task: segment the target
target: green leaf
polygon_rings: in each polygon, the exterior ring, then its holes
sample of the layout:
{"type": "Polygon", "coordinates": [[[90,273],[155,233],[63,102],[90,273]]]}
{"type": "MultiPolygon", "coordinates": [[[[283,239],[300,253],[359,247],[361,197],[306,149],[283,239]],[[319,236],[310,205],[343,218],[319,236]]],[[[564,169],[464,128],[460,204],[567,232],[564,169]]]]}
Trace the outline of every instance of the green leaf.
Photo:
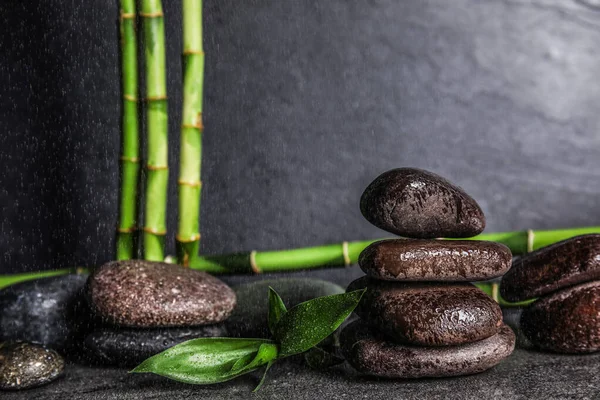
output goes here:
{"type": "Polygon", "coordinates": [[[267,365],[261,378],[261,379],[256,387],[253,391],[253,392],[257,392],[262,386],[264,383],[266,379],[267,373],[268,371],[274,363],[274,361],[269,361],[267,364],[267,365]]]}
{"type": "Polygon", "coordinates": [[[346,293],[317,298],[297,305],[289,310],[280,320],[275,329],[274,337],[280,343],[279,358],[285,357],[304,352],[313,347],[333,333],[352,312],[358,304],[366,289],[346,293]]]}
{"type": "Polygon", "coordinates": [[[272,334],[274,334],[276,325],[277,325],[281,318],[287,311],[287,309],[283,301],[276,291],[271,287],[269,287],[269,291],[268,298],[269,302],[268,319],[268,325],[270,330],[272,334]]]}
{"type": "Polygon", "coordinates": [[[221,338],[200,338],[188,341],[172,347],[144,361],[131,372],[136,373],[152,373],[185,383],[194,384],[211,384],[226,381],[255,370],[277,358],[278,351],[275,343],[269,340],[255,339],[221,338]]]}
{"type": "Polygon", "coordinates": [[[309,351],[305,353],[304,358],[310,368],[319,370],[328,368],[342,363],[346,360],[336,354],[335,348],[332,347],[328,348],[312,347],[309,351]]]}

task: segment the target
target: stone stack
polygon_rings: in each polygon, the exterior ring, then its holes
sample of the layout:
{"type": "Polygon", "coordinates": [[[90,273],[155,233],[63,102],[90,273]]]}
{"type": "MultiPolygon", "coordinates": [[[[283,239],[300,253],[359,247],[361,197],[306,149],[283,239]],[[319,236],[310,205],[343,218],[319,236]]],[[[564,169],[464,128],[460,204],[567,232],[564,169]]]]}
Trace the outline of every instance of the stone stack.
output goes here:
{"type": "Polygon", "coordinates": [[[489,369],[511,354],[514,348],[515,336],[511,329],[503,323],[501,309],[496,302],[469,282],[489,279],[503,275],[510,268],[512,256],[507,246],[491,242],[456,240],[434,240],[439,237],[464,238],[478,235],[485,228],[485,218],[478,204],[461,189],[441,177],[423,170],[403,168],[384,173],[368,186],[361,199],[361,210],[366,219],[378,227],[407,238],[379,241],[366,248],[360,256],[359,263],[366,276],[351,283],[347,290],[367,289],[355,313],[361,318],[345,328],[340,337],[344,353],[348,361],[360,372],[386,378],[411,378],[457,376],[476,373],[489,369]]]}
{"type": "Polygon", "coordinates": [[[523,311],[520,321],[522,331],[533,344],[542,349],[556,352],[578,354],[600,351],[600,234],[591,234],[572,238],[532,252],[516,260],[508,273],[503,277],[500,288],[501,295],[508,301],[522,301],[538,297],[538,299],[523,311]]]}

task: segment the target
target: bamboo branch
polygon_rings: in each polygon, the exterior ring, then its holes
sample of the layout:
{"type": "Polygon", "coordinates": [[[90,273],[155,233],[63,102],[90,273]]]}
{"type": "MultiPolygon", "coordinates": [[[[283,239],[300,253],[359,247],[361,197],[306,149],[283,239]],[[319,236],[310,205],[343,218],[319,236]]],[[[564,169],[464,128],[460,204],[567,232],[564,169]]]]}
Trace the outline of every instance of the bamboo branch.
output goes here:
{"type": "Polygon", "coordinates": [[[202,185],[201,180],[202,136],[203,131],[202,114],[204,66],[204,55],[202,43],[202,0],[183,0],[183,58],[184,68],[183,101],[181,136],[179,185],[179,212],[177,242],[177,260],[182,265],[187,266],[197,258],[199,250],[200,233],[199,232],[200,202],[202,185]]]}
{"type": "Polygon", "coordinates": [[[158,261],[164,260],[164,237],[166,233],[166,208],[168,185],[168,123],[167,106],[164,21],[161,0],[142,0],[139,14],[143,21],[146,77],[147,163],[145,222],[144,231],[144,259],[158,261]]]}
{"type": "Polygon", "coordinates": [[[120,28],[122,60],[122,132],[121,181],[119,222],[116,243],[116,258],[121,261],[137,257],[137,239],[136,235],[137,215],[137,194],[139,174],[139,132],[138,109],[138,65],[137,58],[136,15],[135,0],[121,0],[120,28]]]}

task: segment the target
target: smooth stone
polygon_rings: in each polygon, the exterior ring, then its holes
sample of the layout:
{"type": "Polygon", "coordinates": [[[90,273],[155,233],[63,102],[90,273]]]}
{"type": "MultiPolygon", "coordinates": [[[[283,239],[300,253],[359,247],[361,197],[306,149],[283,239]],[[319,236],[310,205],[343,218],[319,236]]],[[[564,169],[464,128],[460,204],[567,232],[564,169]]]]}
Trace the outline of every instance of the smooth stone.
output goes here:
{"type": "Polygon", "coordinates": [[[448,237],[461,238],[474,236],[482,232],[485,227],[485,217],[479,205],[465,192],[442,177],[427,171],[411,168],[399,168],[384,173],[375,179],[366,189],[362,195],[360,202],[360,208],[363,215],[369,222],[382,229],[401,236],[425,239],[429,238],[448,237]]]}
{"type": "Polygon", "coordinates": [[[520,322],[521,328],[526,336],[533,344],[542,349],[562,353],[569,353],[574,354],[595,352],[600,350],[600,281],[596,281],[569,288],[539,299],[533,303],[523,311],[520,322]]]}
{"type": "Polygon", "coordinates": [[[573,285],[600,279],[600,234],[589,234],[568,239],[540,249],[517,258],[514,262],[511,269],[506,273],[501,282],[500,291],[503,298],[509,301],[521,301],[542,296],[573,285]]]}
{"type": "Polygon", "coordinates": [[[502,312],[500,306],[493,299],[471,284],[467,283],[405,283],[380,281],[364,277],[351,283],[346,291],[368,288],[354,312],[365,322],[387,334],[395,340],[406,344],[428,346],[441,346],[456,345],[481,340],[496,334],[502,323],[502,312]]]}
{"type": "Polygon", "coordinates": [[[359,263],[361,269],[369,276],[376,279],[395,281],[472,281],[486,280],[503,275],[511,266],[512,256],[510,249],[504,245],[495,242],[458,240],[454,241],[407,239],[391,239],[376,242],[370,245],[360,254],[359,263]]]}
{"type": "Polygon", "coordinates": [[[0,344],[0,389],[7,390],[18,390],[32,388],[46,384],[58,378],[64,372],[64,360],[56,351],[45,348],[39,345],[25,342],[5,342],[0,344]]]}
{"type": "Polygon", "coordinates": [[[38,343],[61,352],[71,348],[76,339],[89,329],[91,324],[90,311],[84,296],[84,287],[88,275],[73,275],[62,276],[38,279],[17,284],[8,287],[0,291],[0,341],[20,340],[38,343]]]}
{"type": "Polygon", "coordinates": [[[109,323],[130,327],[160,327],[205,325],[217,323],[227,318],[231,313],[236,303],[236,296],[231,288],[218,279],[206,273],[166,263],[137,260],[111,262],[101,266],[90,275],[87,284],[88,297],[95,312],[109,323]]]}
{"type": "Polygon", "coordinates": [[[482,340],[457,346],[437,347],[421,347],[409,346],[393,342],[380,333],[358,320],[346,327],[340,335],[340,341],[345,358],[359,372],[370,375],[387,378],[411,378],[446,377],[467,375],[479,373],[494,367],[509,356],[513,352],[515,345],[515,336],[512,330],[506,325],[502,325],[497,334],[482,340]]]}
{"type": "Polygon", "coordinates": [[[86,352],[86,358],[90,361],[97,364],[132,367],[137,365],[146,359],[171,347],[188,340],[204,337],[228,337],[227,331],[223,324],[194,327],[138,329],[126,328],[117,329],[108,327],[94,331],[85,338],[84,345],[86,352]]]}
{"type": "Polygon", "coordinates": [[[271,334],[267,326],[268,310],[268,295],[269,287],[273,287],[279,294],[288,309],[300,303],[319,297],[344,293],[344,289],[340,286],[330,282],[318,279],[287,278],[285,279],[272,279],[239,285],[233,287],[238,299],[238,304],[231,316],[225,323],[231,335],[238,337],[247,337],[270,338],[271,334]]]}

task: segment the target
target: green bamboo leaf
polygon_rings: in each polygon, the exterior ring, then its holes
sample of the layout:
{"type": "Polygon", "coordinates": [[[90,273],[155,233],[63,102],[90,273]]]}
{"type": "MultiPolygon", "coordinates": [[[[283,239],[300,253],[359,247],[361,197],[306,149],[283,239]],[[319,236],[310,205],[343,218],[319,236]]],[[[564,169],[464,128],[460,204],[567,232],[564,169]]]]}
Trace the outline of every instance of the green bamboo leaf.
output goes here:
{"type": "Polygon", "coordinates": [[[261,378],[261,379],[256,387],[253,391],[254,392],[256,392],[261,388],[264,383],[266,379],[267,373],[271,367],[274,363],[274,361],[269,361],[266,366],[263,374],[261,378]]]}
{"type": "Polygon", "coordinates": [[[226,381],[255,370],[277,358],[277,345],[270,340],[254,339],[222,338],[201,338],[188,341],[172,347],[144,361],[131,372],[136,373],[152,373],[178,381],[191,384],[211,384],[226,381]],[[244,358],[243,362],[237,361],[244,358]]]}
{"type": "Polygon", "coordinates": [[[304,352],[315,346],[336,330],[341,324],[352,312],[358,304],[366,289],[345,293],[317,298],[297,305],[289,310],[281,319],[275,328],[274,338],[280,343],[279,358],[285,357],[304,352]]]}
{"type": "Polygon", "coordinates": [[[311,348],[304,356],[306,362],[310,368],[319,370],[328,368],[342,363],[346,360],[336,354],[336,350],[333,345],[325,348],[315,347],[311,348]]]}
{"type": "Polygon", "coordinates": [[[271,287],[269,287],[269,293],[268,298],[269,302],[268,319],[268,325],[270,330],[272,334],[274,334],[276,325],[277,325],[281,318],[287,311],[287,309],[283,301],[276,291],[271,287]]]}

